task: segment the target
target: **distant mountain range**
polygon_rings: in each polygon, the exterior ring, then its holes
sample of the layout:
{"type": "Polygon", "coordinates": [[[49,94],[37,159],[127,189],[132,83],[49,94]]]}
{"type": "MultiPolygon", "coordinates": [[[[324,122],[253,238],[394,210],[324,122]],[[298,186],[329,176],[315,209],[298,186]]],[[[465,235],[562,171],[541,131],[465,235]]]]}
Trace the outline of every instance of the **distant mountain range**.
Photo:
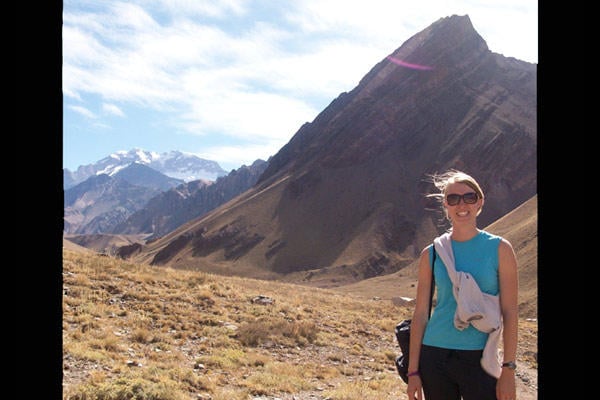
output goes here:
{"type": "Polygon", "coordinates": [[[250,166],[243,166],[208,184],[200,180],[185,183],[171,189],[162,192],[150,199],[144,206],[133,213],[125,220],[115,224],[108,233],[137,235],[146,234],[147,239],[151,240],[167,234],[184,224],[201,216],[232,199],[247,190],[255,184],[268,165],[267,161],[257,160],[250,166]]]}
{"type": "Polygon", "coordinates": [[[200,158],[194,155],[176,151],[161,153],[153,152],[140,149],[133,149],[128,151],[116,152],[92,164],[81,166],[73,172],[67,168],[63,169],[63,186],[65,190],[70,188],[86,180],[91,176],[105,174],[113,176],[123,169],[133,164],[145,165],[169,177],[177,179],[183,182],[188,182],[196,180],[203,180],[210,183],[220,177],[227,175],[227,171],[223,170],[217,162],[200,158]]]}
{"type": "Polygon", "coordinates": [[[180,224],[197,217],[223,203],[252,186],[266,167],[266,162],[258,159],[251,167],[244,166],[226,175],[216,162],[202,159],[175,151],[159,155],[139,149],[135,149],[128,152],[116,153],[93,164],[78,168],[77,174],[64,170],[65,180],[69,177],[69,185],[65,181],[64,202],[64,234],[106,234],[125,233],[144,234],[150,238],[168,233],[180,224]],[[192,177],[201,176],[205,178],[187,181],[176,176],[192,177]],[[215,181],[207,179],[217,176],[215,181]]]}

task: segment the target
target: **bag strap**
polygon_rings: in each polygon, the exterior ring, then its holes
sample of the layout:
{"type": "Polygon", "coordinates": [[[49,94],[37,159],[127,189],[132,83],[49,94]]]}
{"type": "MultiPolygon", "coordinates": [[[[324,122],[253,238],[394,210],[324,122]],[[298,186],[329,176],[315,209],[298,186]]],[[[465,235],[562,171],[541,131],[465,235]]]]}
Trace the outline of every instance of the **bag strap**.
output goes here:
{"type": "Polygon", "coordinates": [[[435,284],[434,270],[434,266],[436,257],[436,252],[435,245],[432,245],[432,252],[433,250],[432,259],[432,263],[431,267],[432,271],[432,277],[430,293],[429,302],[429,317],[431,316],[432,304],[433,297],[435,284]]]}

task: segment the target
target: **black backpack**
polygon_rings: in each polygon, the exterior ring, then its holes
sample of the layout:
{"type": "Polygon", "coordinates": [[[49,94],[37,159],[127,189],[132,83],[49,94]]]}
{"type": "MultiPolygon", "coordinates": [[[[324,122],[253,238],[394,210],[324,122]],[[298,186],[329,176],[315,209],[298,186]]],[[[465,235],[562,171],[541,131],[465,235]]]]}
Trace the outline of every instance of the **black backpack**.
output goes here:
{"type": "Polygon", "coordinates": [[[401,350],[401,354],[395,359],[395,363],[398,373],[404,382],[407,383],[408,381],[408,364],[409,346],[411,319],[404,320],[395,326],[395,334],[399,345],[401,350]]]}

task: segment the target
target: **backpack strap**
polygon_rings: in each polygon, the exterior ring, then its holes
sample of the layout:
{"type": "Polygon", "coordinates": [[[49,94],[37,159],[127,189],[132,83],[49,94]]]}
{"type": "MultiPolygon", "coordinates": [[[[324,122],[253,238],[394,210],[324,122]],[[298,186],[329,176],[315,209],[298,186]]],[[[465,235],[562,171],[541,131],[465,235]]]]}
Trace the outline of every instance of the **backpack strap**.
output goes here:
{"type": "Polygon", "coordinates": [[[429,302],[429,316],[431,316],[432,304],[433,297],[435,285],[434,268],[434,266],[436,258],[436,252],[435,245],[431,244],[433,245],[431,247],[433,252],[432,257],[432,265],[431,263],[432,276],[430,293],[429,302]]]}

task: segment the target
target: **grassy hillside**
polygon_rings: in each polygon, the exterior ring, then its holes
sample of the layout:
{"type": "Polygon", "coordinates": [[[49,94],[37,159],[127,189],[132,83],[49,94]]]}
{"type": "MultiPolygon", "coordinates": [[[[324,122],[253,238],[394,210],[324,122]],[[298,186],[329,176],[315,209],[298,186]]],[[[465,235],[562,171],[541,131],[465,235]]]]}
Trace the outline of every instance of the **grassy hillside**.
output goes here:
{"type": "MultiPolygon", "coordinates": [[[[91,253],[63,249],[63,400],[126,400],[177,400],[188,399],[235,400],[258,399],[305,400],[311,399],[364,400],[405,399],[405,386],[396,373],[393,361],[399,351],[392,332],[396,323],[410,315],[411,309],[379,298],[365,298],[330,290],[276,282],[210,275],[206,273],[145,266],[91,253]]],[[[519,400],[536,400],[537,323],[523,319],[521,323],[518,357],[519,400]]]]}

